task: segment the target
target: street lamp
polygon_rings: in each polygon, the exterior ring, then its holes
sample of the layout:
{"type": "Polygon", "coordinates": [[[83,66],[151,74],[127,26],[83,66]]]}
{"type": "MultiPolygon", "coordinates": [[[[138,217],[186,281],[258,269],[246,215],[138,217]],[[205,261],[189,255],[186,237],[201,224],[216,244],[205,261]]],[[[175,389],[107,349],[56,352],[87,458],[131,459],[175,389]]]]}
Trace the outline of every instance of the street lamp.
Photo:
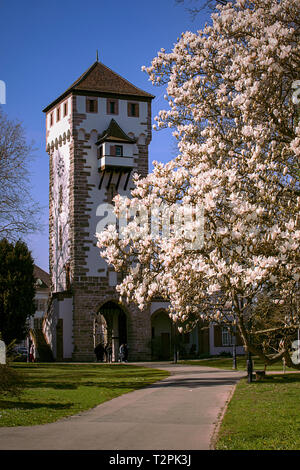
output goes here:
{"type": "Polygon", "coordinates": [[[173,340],[174,346],[173,350],[174,356],[174,363],[177,364],[177,331],[176,322],[174,322],[174,342],[173,340]]]}
{"type": "Polygon", "coordinates": [[[237,368],[236,350],[236,325],[234,325],[232,340],[233,340],[232,347],[233,345],[233,354],[232,352],[233,360],[233,367],[232,365],[233,370],[236,370],[237,368]]]}
{"type": "Polygon", "coordinates": [[[247,369],[248,379],[248,383],[252,383],[253,379],[253,370],[252,355],[248,348],[247,355],[247,369]]]}

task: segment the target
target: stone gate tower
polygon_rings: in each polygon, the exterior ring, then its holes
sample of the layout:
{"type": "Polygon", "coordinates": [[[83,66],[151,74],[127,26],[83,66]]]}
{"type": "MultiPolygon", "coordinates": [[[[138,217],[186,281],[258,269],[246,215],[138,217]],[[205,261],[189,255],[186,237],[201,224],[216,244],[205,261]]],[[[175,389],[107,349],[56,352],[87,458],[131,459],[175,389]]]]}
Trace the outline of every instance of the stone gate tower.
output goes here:
{"type": "Polygon", "coordinates": [[[133,171],[145,176],[148,171],[148,148],[151,138],[151,101],[154,97],[138,88],[101,63],[97,61],[61,95],[44,109],[46,116],[46,146],[50,161],[49,232],[51,295],[49,307],[44,324],[44,331],[56,359],[85,361],[95,359],[94,348],[98,342],[110,343],[113,350],[113,359],[117,359],[117,351],[120,343],[127,341],[131,360],[150,359],[151,320],[149,311],[140,312],[135,305],[120,304],[115,288],[118,281],[117,275],[100,256],[95,237],[97,225],[105,215],[102,204],[111,202],[115,194],[128,195],[132,185],[133,171]]]}

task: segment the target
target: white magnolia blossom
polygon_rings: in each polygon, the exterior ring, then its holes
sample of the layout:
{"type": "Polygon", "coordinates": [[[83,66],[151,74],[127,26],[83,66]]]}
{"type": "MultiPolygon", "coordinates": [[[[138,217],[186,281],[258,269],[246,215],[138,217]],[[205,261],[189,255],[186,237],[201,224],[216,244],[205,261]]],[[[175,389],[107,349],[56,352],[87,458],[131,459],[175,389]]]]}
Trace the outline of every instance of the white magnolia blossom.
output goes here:
{"type": "Polygon", "coordinates": [[[149,230],[133,221],[129,223],[126,237],[121,239],[111,227],[98,235],[98,245],[103,256],[118,270],[127,272],[118,288],[121,295],[136,302],[142,309],[157,293],[170,301],[170,314],[174,321],[192,325],[198,319],[219,321],[230,326],[234,318],[246,346],[254,351],[250,343],[250,326],[251,312],[260,294],[272,290],[279,305],[285,305],[290,309],[288,325],[295,325],[298,315],[294,296],[300,276],[299,258],[300,248],[300,189],[299,180],[300,126],[297,122],[298,110],[292,100],[293,82],[300,78],[300,0],[237,0],[222,6],[212,16],[212,23],[196,33],[184,32],[170,53],[162,49],[149,67],[144,67],[154,85],[166,84],[168,109],[160,111],[156,118],[157,128],[172,127],[178,143],[178,157],[165,164],[154,162],[154,171],[145,178],[135,177],[135,188],[132,192],[132,199],[115,198],[116,213],[137,203],[148,209],[153,205],[191,204],[203,208],[205,221],[202,248],[195,250],[187,248],[188,231],[171,231],[169,237],[151,237],[149,230]]]}

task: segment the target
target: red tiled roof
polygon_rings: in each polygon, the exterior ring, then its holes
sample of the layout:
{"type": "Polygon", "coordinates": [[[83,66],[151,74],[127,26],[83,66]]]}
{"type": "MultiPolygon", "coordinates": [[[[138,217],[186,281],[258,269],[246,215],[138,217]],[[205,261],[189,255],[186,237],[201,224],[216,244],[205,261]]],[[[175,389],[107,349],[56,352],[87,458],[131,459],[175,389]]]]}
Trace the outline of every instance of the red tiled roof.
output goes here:
{"type": "Polygon", "coordinates": [[[85,72],[58,98],[43,110],[45,112],[66,96],[71,92],[95,92],[122,95],[129,95],[136,98],[140,97],[144,98],[153,99],[154,96],[138,88],[109,68],[100,62],[97,61],[85,72]]]}
{"type": "Polygon", "coordinates": [[[36,280],[40,279],[45,285],[45,286],[50,287],[50,278],[49,274],[42,269],[36,265],[34,265],[34,276],[36,279],[36,280]]]}
{"type": "Polygon", "coordinates": [[[111,119],[111,121],[108,128],[103,132],[99,139],[96,143],[96,145],[98,145],[103,142],[108,141],[114,141],[133,143],[135,142],[135,140],[129,137],[120,127],[114,119],[111,119]]]}

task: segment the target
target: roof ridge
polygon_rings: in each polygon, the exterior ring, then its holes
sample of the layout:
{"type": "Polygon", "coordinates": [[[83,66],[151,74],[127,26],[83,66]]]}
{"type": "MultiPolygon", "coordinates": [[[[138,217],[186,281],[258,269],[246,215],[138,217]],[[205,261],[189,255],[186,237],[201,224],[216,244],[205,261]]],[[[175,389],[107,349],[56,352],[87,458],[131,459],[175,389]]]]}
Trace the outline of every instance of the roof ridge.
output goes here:
{"type": "Polygon", "coordinates": [[[135,142],[135,139],[133,139],[126,134],[126,133],[115,120],[115,119],[112,118],[107,128],[102,133],[96,143],[96,145],[98,145],[110,137],[114,137],[120,139],[133,143],[135,142]],[[116,134],[118,131],[121,135],[121,137],[116,134]]]}
{"type": "Polygon", "coordinates": [[[74,82],[73,83],[66,91],[71,90],[75,86],[79,84],[80,84],[80,82],[84,80],[84,79],[92,70],[96,66],[98,62],[96,61],[74,82]]]}
{"type": "Polygon", "coordinates": [[[105,67],[108,70],[119,77],[120,78],[125,81],[130,85],[132,86],[139,91],[140,91],[145,94],[146,93],[150,96],[154,96],[147,92],[146,92],[140,88],[135,85],[131,82],[122,76],[118,73],[113,70],[101,62],[99,61],[100,62],[96,62],[96,64],[98,63],[105,67]]]}
{"type": "Polygon", "coordinates": [[[78,94],[87,93],[97,93],[112,94],[128,96],[137,97],[135,98],[153,99],[154,96],[138,87],[122,76],[101,62],[96,61],[70,86],[56,99],[42,110],[46,112],[67,96],[69,94],[73,92],[78,94]]]}

